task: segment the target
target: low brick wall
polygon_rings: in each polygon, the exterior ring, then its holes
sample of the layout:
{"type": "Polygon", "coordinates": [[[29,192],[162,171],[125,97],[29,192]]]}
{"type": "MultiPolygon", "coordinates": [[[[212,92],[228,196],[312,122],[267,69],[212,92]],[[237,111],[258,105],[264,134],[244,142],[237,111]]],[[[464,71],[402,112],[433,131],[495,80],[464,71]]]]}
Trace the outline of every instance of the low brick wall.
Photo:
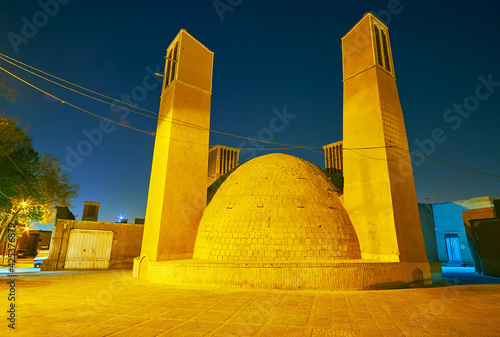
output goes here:
{"type": "Polygon", "coordinates": [[[373,262],[360,260],[340,261],[272,262],[218,262],[195,260],[185,260],[153,262],[143,266],[139,258],[135,258],[133,277],[140,277],[149,281],[174,285],[207,286],[293,290],[362,290],[419,287],[439,283],[442,279],[440,263],[423,262],[419,263],[373,262]],[[140,271],[144,267],[146,271],[140,271]]]}
{"type": "Polygon", "coordinates": [[[52,235],[49,258],[42,262],[41,270],[60,270],[64,269],[70,233],[71,229],[101,230],[113,231],[113,242],[111,252],[109,267],[110,269],[127,268],[132,268],[134,258],[140,255],[144,226],[142,225],[115,223],[86,221],[70,220],[58,220],[52,235]]]}

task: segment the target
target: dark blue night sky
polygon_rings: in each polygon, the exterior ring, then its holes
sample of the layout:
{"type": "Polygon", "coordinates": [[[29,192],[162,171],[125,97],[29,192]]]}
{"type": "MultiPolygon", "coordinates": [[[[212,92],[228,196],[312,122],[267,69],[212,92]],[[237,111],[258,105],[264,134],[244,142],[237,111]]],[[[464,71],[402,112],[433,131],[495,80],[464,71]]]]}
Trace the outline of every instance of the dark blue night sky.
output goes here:
{"type": "MultiPolygon", "coordinates": [[[[4,5],[0,14],[0,52],[40,69],[111,97],[130,100],[142,108],[158,111],[160,88],[151,72],[163,72],[165,50],[182,27],[215,53],[211,118],[211,129],[253,138],[258,137],[277,111],[291,115],[285,128],[271,136],[275,142],[318,147],[342,139],[342,74],[340,38],[369,10],[388,24],[399,93],[406,124],[410,149],[440,160],[480,171],[499,174],[498,130],[500,125],[500,23],[498,16],[500,4],[493,1],[322,1],[279,1],[221,0],[216,3],[229,5],[224,13],[217,13],[213,1],[123,1],[117,2],[60,0],[59,8],[48,6],[51,16],[39,14],[43,9],[37,1],[11,1],[4,5]],[[437,128],[443,130],[446,140],[432,148],[427,140],[437,128]],[[36,31],[24,29],[28,38],[23,36],[23,26],[35,20],[39,25],[36,31]],[[22,42],[12,43],[13,36],[24,37],[22,42]],[[469,108],[460,111],[459,104],[469,108]]],[[[74,201],[73,213],[81,217],[84,200],[101,202],[100,221],[116,221],[119,214],[131,220],[144,217],[154,141],[153,136],[117,126],[110,132],[96,138],[92,148],[77,157],[73,154],[89,132],[95,136],[101,120],[48,97],[0,71],[0,80],[18,92],[16,102],[0,100],[0,113],[17,117],[30,126],[35,148],[40,152],[52,151],[72,172],[72,178],[81,185],[80,197],[74,201]]],[[[500,178],[467,173],[459,169],[415,158],[414,172],[418,201],[440,202],[489,195],[500,196],[500,178]]],[[[156,120],[135,114],[126,115],[109,106],[73,93],[35,77],[0,60],[0,66],[16,74],[56,96],[95,113],[149,132],[156,129],[156,120]]],[[[270,144],[252,144],[239,139],[212,133],[209,143],[248,148],[275,148],[270,144]]],[[[324,154],[301,149],[282,151],[305,159],[324,167],[324,154]]],[[[240,162],[252,158],[254,151],[241,151],[240,162]]],[[[277,151],[256,151],[259,155],[277,151]]]]}

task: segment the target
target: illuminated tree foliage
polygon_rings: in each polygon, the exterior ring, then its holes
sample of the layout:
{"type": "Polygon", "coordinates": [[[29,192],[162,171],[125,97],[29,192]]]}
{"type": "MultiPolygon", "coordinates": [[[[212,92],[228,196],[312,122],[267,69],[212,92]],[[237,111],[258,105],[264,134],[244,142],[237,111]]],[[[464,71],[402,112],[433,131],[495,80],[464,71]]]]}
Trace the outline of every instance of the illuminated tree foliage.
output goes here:
{"type": "Polygon", "coordinates": [[[4,83],[0,82],[0,83],[0,97],[6,98],[5,99],[13,101],[15,99],[16,95],[15,91],[11,88],[9,88],[8,87],[7,92],[3,92],[2,88],[3,89],[5,85],[4,83]]]}
{"type": "Polygon", "coordinates": [[[17,221],[23,223],[30,221],[36,221],[42,223],[49,223],[53,221],[55,206],[70,206],[70,201],[77,196],[79,185],[73,183],[67,173],[63,171],[58,159],[50,153],[41,155],[33,149],[31,138],[26,134],[26,130],[19,128],[19,122],[13,119],[0,116],[0,223],[1,227],[0,244],[5,239],[8,224],[17,221]]]}

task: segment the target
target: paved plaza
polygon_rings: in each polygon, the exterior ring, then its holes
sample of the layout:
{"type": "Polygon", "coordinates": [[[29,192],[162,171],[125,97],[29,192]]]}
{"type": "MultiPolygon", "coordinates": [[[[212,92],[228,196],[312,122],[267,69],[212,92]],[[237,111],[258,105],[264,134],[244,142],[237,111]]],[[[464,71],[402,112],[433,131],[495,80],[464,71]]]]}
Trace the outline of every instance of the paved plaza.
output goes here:
{"type": "MultiPolygon", "coordinates": [[[[463,274],[462,269],[449,269],[446,275],[455,279],[455,285],[428,288],[366,291],[281,291],[238,289],[197,288],[156,284],[132,278],[130,270],[17,273],[15,288],[16,319],[15,330],[7,328],[8,321],[4,317],[0,332],[0,336],[12,336],[13,332],[20,336],[233,336],[477,336],[500,336],[500,279],[463,274]]],[[[6,298],[9,291],[9,274],[0,273],[2,294],[6,298]]],[[[8,301],[2,301],[3,315],[7,316],[8,301]]]]}

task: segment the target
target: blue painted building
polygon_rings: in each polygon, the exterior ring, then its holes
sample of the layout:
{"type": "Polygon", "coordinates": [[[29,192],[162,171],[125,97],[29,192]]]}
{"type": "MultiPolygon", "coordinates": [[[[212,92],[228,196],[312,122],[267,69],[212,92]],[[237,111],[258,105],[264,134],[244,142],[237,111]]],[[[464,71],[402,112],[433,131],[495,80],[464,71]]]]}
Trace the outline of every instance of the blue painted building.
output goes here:
{"type": "MultiPolygon", "coordinates": [[[[462,212],[468,210],[493,207],[493,200],[500,199],[499,197],[487,196],[463,200],[439,203],[432,204],[432,211],[434,223],[437,258],[443,265],[470,266],[474,266],[474,247],[470,248],[469,245],[470,240],[467,239],[462,212]]],[[[430,239],[424,235],[424,239],[426,242],[426,249],[429,244],[431,255],[435,253],[432,247],[432,243],[430,239]]],[[[428,215],[424,222],[421,210],[421,216],[422,228],[426,227],[429,233],[428,215]]]]}

